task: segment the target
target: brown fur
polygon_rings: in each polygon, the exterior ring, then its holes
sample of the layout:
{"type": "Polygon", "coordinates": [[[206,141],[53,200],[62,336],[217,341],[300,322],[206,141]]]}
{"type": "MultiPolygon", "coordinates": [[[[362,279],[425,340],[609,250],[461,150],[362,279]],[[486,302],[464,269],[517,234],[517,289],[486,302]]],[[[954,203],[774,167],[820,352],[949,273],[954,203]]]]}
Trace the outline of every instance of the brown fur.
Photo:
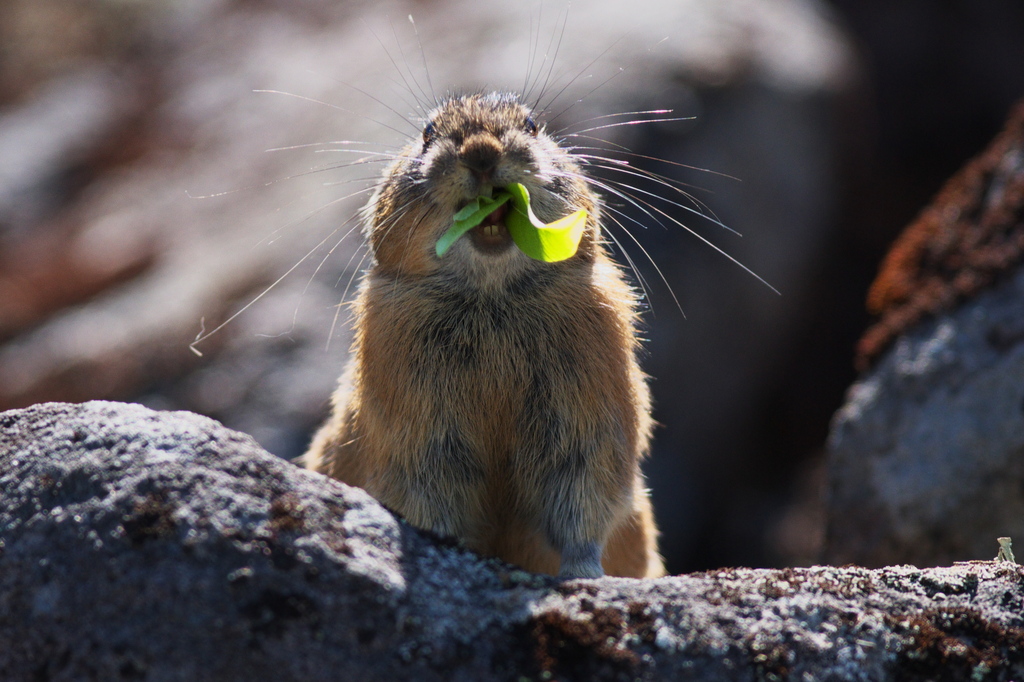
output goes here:
{"type": "Polygon", "coordinates": [[[599,575],[600,567],[570,558],[596,544],[606,573],[646,578],[663,574],[651,508],[638,463],[647,452],[651,426],[648,388],[636,361],[636,297],[609,256],[600,235],[600,206],[571,157],[531,122],[528,110],[508,95],[475,95],[450,99],[433,113],[423,141],[412,142],[388,171],[367,210],[368,236],[376,261],[363,280],[354,308],[356,333],[350,365],[333,400],[333,412],[304,457],[307,467],[364,488],[415,525],[460,538],[471,549],[541,572],[568,575],[599,575]],[[482,237],[479,228],[462,236],[441,259],[434,254],[435,243],[451,225],[452,215],[474,197],[514,181],[527,185],[536,214],[548,222],[580,208],[589,210],[588,226],[576,256],[559,263],[536,262],[515,249],[504,230],[499,238],[482,237]]]}

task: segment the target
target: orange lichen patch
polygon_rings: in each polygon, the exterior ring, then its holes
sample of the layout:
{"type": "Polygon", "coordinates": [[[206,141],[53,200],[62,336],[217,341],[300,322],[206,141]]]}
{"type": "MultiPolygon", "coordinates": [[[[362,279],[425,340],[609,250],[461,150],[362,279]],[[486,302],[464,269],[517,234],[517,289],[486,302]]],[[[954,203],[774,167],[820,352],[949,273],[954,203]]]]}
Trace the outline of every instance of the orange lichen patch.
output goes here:
{"type": "Polygon", "coordinates": [[[933,201],[901,235],[888,253],[868,294],[867,308],[880,319],[864,334],[857,347],[857,369],[864,371],[895,338],[926,317],[951,308],[989,286],[1024,258],[1024,104],[1023,100],[1015,106],[1005,128],[989,147],[948,181],[933,201]]]}

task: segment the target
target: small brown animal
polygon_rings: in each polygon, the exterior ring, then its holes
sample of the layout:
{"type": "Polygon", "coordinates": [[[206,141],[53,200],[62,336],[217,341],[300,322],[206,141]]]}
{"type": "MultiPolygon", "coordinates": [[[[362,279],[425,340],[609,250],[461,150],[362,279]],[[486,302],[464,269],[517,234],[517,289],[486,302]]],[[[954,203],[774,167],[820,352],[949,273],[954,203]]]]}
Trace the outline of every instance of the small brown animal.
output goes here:
{"type": "Polygon", "coordinates": [[[493,93],[451,97],[432,112],[420,139],[409,143],[390,166],[366,209],[365,224],[375,261],[363,279],[354,307],[355,331],[352,360],[333,399],[333,413],[304,456],[305,466],[365,489],[416,526],[459,538],[469,548],[533,570],[568,577],[628,576],[652,577],[664,574],[651,507],[639,465],[647,451],[651,428],[649,391],[637,361],[637,297],[611,258],[601,234],[601,204],[572,156],[543,131],[514,95],[493,93]],[[589,216],[578,252],[565,262],[534,261],[515,247],[503,221],[507,204],[461,238],[440,258],[434,244],[452,226],[453,214],[475,198],[517,181],[527,187],[535,214],[547,223],[584,208],[589,216]]]}

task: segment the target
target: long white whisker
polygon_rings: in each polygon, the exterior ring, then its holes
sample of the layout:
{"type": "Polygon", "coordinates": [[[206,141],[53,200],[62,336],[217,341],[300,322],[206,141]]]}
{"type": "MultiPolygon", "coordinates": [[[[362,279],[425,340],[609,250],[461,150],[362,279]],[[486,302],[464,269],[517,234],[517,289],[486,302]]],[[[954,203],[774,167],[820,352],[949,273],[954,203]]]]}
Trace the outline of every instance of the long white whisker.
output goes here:
{"type": "Polygon", "coordinates": [[[534,32],[533,16],[530,16],[529,20],[528,47],[527,66],[522,87],[520,91],[523,95],[525,101],[529,89],[536,52],[537,43],[539,43],[540,19],[540,14],[544,6],[541,6],[538,12],[538,18],[537,33],[534,32]]]}
{"type": "Polygon", "coordinates": [[[388,20],[394,38],[406,70],[413,83],[418,91],[413,90],[406,79],[405,74],[395,62],[394,58],[389,53],[389,57],[399,72],[409,88],[410,91],[417,100],[428,105],[431,100],[432,93],[425,90],[413,71],[409,65],[409,60],[404,51],[402,43],[398,36],[396,27],[390,17],[388,20]]]}
{"type": "MultiPolygon", "coordinates": [[[[362,242],[353,252],[348,261],[343,271],[351,271],[347,282],[341,297],[341,302],[344,302],[348,295],[356,276],[360,271],[367,256],[372,254],[366,243],[362,242]],[[355,268],[351,268],[352,261],[359,252],[363,252],[359,261],[355,268]]],[[[340,275],[335,284],[336,288],[344,275],[340,275]]]]}
{"type": "MultiPolygon", "coordinates": [[[[344,196],[335,198],[316,209],[307,213],[301,217],[283,226],[275,228],[270,234],[258,241],[255,245],[275,243],[282,233],[310,220],[315,216],[321,213],[331,206],[372,190],[373,186],[369,186],[350,193],[344,196]]],[[[295,202],[288,202],[289,206],[295,202]]],[[[310,192],[307,197],[313,195],[310,192]]]]}
{"type": "MultiPolygon", "coordinates": [[[[257,89],[252,92],[267,94],[274,94],[281,95],[321,105],[359,117],[381,126],[387,128],[404,137],[409,134],[381,121],[340,106],[332,104],[328,102],[314,98],[284,91],[265,89],[257,89]]],[[[402,120],[417,130],[419,129],[407,119],[402,116],[402,120]]],[[[355,86],[348,86],[358,90],[355,86]]]]}
{"type": "MultiPolygon", "coordinates": [[[[269,181],[256,185],[245,186],[220,192],[202,195],[196,195],[186,191],[186,196],[191,199],[208,199],[221,197],[244,191],[257,190],[263,188],[270,187],[279,183],[300,178],[329,170],[334,170],[349,167],[356,165],[362,165],[363,160],[358,160],[349,164],[335,165],[331,164],[286,176],[279,177],[269,181]]],[[[367,163],[371,163],[384,161],[384,159],[364,161],[367,163]]]]}
{"type": "Polygon", "coordinates": [[[322,188],[330,188],[362,182],[370,184],[368,185],[367,190],[373,189],[373,184],[379,180],[379,175],[374,175],[372,176],[365,176],[334,181],[324,182],[321,185],[322,188]]]}
{"type": "Polygon", "coordinates": [[[428,63],[426,57],[424,48],[414,19],[411,13],[407,18],[412,25],[419,49],[422,61],[423,69],[427,82],[430,93],[434,93],[436,97],[436,91],[433,86],[429,71],[428,63]]]}
{"type": "Polygon", "coordinates": [[[683,193],[690,199],[704,207],[704,204],[693,195],[690,191],[710,191],[690,183],[684,182],[676,178],[635,166],[628,160],[605,155],[581,153],[579,150],[609,151],[590,147],[575,147],[572,151],[574,157],[581,158],[588,167],[602,167],[612,170],[630,169],[635,172],[644,174],[644,176],[659,184],[670,188],[674,191],[683,193]]]}
{"type": "MultiPolygon", "coordinates": [[[[672,222],[678,223],[680,222],[668,214],[658,210],[651,202],[635,196],[625,190],[630,189],[636,189],[619,182],[607,182],[593,176],[585,176],[581,174],[578,177],[626,201],[644,213],[659,226],[665,227],[664,223],[650,212],[647,208],[660,212],[672,222]]],[[[660,195],[652,195],[656,198],[664,200],[660,195]]],[[[701,217],[706,217],[699,213],[695,213],[701,217]]],[[[647,228],[643,224],[637,223],[642,227],[647,228]]]]}
{"type": "Polygon", "coordinates": [[[673,113],[673,109],[661,109],[657,110],[650,110],[626,112],[621,112],[605,114],[573,122],[558,130],[552,134],[561,135],[574,126],[592,122],[602,120],[624,116],[645,115],[664,114],[673,113]]]}
{"type": "MultiPolygon", "coordinates": [[[[624,39],[624,35],[614,41],[580,70],[544,105],[543,110],[555,103],[562,94],[578,80],[588,70],[620,42],[624,39]]],[[[555,120],[582,100],[582,97],[548,120],[552,122],[555,120]]],[[[592,90],[585,95],[584,98],[602,86],[619,74],[615,73],[592,90]]],[[[540,105],[540,100],[543,96],[543,91],[538,97],[537,104],[540,105]]],[[[566,13],[566,21],[568,14],[568,10],[566,13]]]]}
{"type": "MultiPolygon", "coordinates": [[[[392,152],[400,150],[401,146],[384,143],[367,141],[351,140],[331,140],[329,141],[304,143],[279,147],[268,148],[263,151],[270,152],[276,152],[315,148],[326,148],[330,145],[353,145],[380,146],[392,152]]],[[[389,153],[387,152],[376,152],[370,148],[366,150],[351,150],[354,151],[364,151],[367,153],[389,153]]]]}
{"type": "Polygon", "coordinates": [[[302,301],[316,277],[327,261],[335,251],[353,231],[359,227],[359,222],[356,216],[351,217],[334,230],[332,234],[335,234],[347,225],[351,224],[350,228],[332,245],[311,274],[302,290],[295,308],[293,312],[293,317],[291,329],[295,328],[300,310],[302,301]]]}
{"type": "MultiPolygon", "coordinates": [[[[635,186],[616,181],[619,186],[660,200],[705,219],[738,236],[742,236],[739,232],[725,224],[715,216],[693,207],[672,200],[660,194],[648,191],[635,186]]],[[[589,163],[593,167],[600,168],[658,182],[661,180],[653,175],[646,173],[642,170],[628,169],[617,166],[598,163],[589,163]]],[[[666,183],[662,182],[662,185],[680,194],[703,209],[709,209],[685,191],[666,183]]]]}
{"type": "MultiPolygon", "coordinates": [[[[630,165],[624,167],[618,164],[614,165],[607,165],[598,161],[589,162],[590,167],[602,168],[611,172],[618,172],[628,175],[632,175],[648,180],[669,190],[683,197],[697,208],[702,216],[739,236],[740,233],[722,222],[708,205],[689,191],[693,186],[670,177],[630,165]]],[[[600,159],[603,157],[594,157],[600,159]]]]}
{"type": "MultiPolygon", "coordinates": [[[[375,95],[357,86],[345,81],[335,79],[336,82],[358,92],[368,98],[379,104],[391,112],[397,117],[406,123],[413,127],[413,129],[418,129],[415,123],[395,108],[384,101],[375,95]]],[[[383,43],[380,44],[383,48],[383,43]]]]}
{"type": "MultiPolygon", "coordinates": [[[[617,219],[616,222],[624,231],[637,245],[652,264],[660,278],[670,293],[678,308],[685,318],[685,314],[675,293],[664,274],[653,258],[641,243],[637,239],[630,230],[626,229],[617,219]]],[[[646,214],[659,225],[664,225],[633,198],[614,187],[606,183],[582,176],[576,176],[592,182],[595,186],[623,199],[633,205],[646,214]]],[[[605,204],[605,208],[616,213],[641,227],[646,227],[632,216],[620,209],[616,208],[609,204],[605,204]]],[[[665,214],[665,216],[674,221],[692,234],[692,230],[678,221],[665,214]]],[[[620,248],[625,256],[625,250],[620,248]]],[[[743,268],[742,264],[738,264],[743,268]]]]}
{"type": "Polygon", "coordinates": [[[663,118],[641,119],[611,123],[587,128],[564,135],[564,138],[572,138],[585,133],[593,132],[599,130],[650,123],[677,122],[695,120],[693,115],[688,117],[675,117],[663,118]]]}
{"type": "Polygon", "coordinates": [[[349,228],[328,251],[314,270],[302,292],[304,297],[309,287],[316,276],[333,253],[344,241],[353,232],[360,227],[361,223],[357,215],[352,217],[340,226],[339,230],[346,225],[351,224],[349,228]]]}
{"type": "Polygon", "coordinates": [[[370,154],[362,160],[369,162],[380,162],[386,160],[391,160],[400,158],[404,158],[404,155],[399,153],[367,152],[367,150],[357,149],[319,149],[312,152],[315,154],[328,154],[332,153],[351,154],[370,154]]]}
{"type": "MultiPolygon", "coordinates": [[[[616,222],[637,246],[652,265],[661,280],[665,285],[673,299],[678,309],[685,319],[685,313],[673,289],[664,274],[651,255],[631,231],[625,228],[617,219],[616,222]]],[[[625,217],[629,217],[625,213],[618,209],[607,207],[611,210],[625,217]]],[[[625,254],[625,250],[620,246],[620,250],[625,254]]],[[[638,277],[641,277],[638,272],[638,277]]],[[[653,313],[653,303],[652,308],[653,313]]]]}
{"type": "MultiPolygon", "coordinates": [[[[650,288],[645,278],[628,252],[612,232],[608,229],[603,231],[612,241],[625,259],[630,269],[635,275],[643,293],[643,297],[653,312],[653,304],[650,295],[650,288]]],[[[628,234],[628,230],[615,215],[609,215],[608,219],[628,234]]],[[[612,211],[619,212],[618,210],[605,207],[612,211]]]]}
{"type": "Polygon", "coordinates": [[[705,237],[664,211],[648,202],[643,202],[647,207],[642,206],[639,201],[625,193],[617,190],[611,185],[597,181],[593,178],[587,179],[595,185],[624,199],[645,213],[659,224],[665,226],[659,219],[655,218],[647,209],[652,210],[687,231],[696,238],[710,247],[766,286],[775,293],[781,295],[779,291],[765,280],[741,262],[705,237]]]}
{"type": "MultiPolygon", "coordinates": [[[[337,326],[341,310],[348,295],[349,290],[357,274],[359,273],[366,258],[370,253],[369,249],[362,245],[363,252],[358,264],[352,271],[342,295],[341,300],[335,307],[335,312],[330,329],[325,347],[325,351],[329,349],[335,330],[337,326]]],[[[352,260],[360,250],[358,247],[353,253],[346,265],[346,269],[350,267],[352,260]]]]}
{"type": "MultiPolygon", "coordinates": [[[[425,109],[430,100],[430,96],[426,94],[413,73],[409,70],[409,74],[419,91],[419,93],[413,88],[401,67],[396,61],[391,52],[380,37],[364,20],[364,24],[377,41],[385,53],[404,84],[407,90],[413,97],[421,109],[425,109]],[[422,99],[420,95],[425,95],[422,99]]],[[[402,46],[402,42],[399,38],[394,24],[389,17],[388,21],[396,44],[402,57],[403,62],[408,66],[408,60],[405,55],[402,46]]]]}
{"type": "Polygon", "coordinates": [[[335,229],[283,274],[248,303],[211,331],[199,334],[189,345],[190,350],[201,357],[202,353],[195,347],[200,343],[218,332],[255,304],[294,271],[341,229],[340,227],[335,229]]]}
{"type": "MultiPolygon", "coordinates": [[[[558,30],[556,22],[556,31],[553,32],[539,69],[538,78],[544,71],[544,67],[548,60],[548,56],[552,48],[555,44],[557,34],[557,45],[553,54],[557,55],[559,49],[564,36],[568,20],[568,6],[563,14],[561,28],[558,30]]],[[[554,66],[554,56],[552,56],[551,65],[548,69],[539,93],[537,99],[537,104],[545,94],[554,66]]],[[[524,100],[529,99],[530,93],[524,93],[524,100]]],[[[537,109],[536,104],[530,108],[537,109]]]]}
{"type": "MultiPolygon", "coordinates": [[[[550,123],[556,120],[592,94],[625,71],[625,68],[620,67],[617,71],[593,88],[588,92],[563,109],[557,114],[549,119],[550,123]]],[[[604,55],[615,45],[627,36],[624,35],[612,43],[599,57],[604,55]]],[[[660,40],[649,48],[647,51],[650,52],[662,42],[667,41],[667,37],[660,40]]],[[[641,58],[638,54],[627,66],[630,67],[634,64],[641,58]]],[[[549,104],[554,102],[561,93],[551,100],[549,104]]],[[[573,82],[571,80],[569,84],[573,82]]]]}
{"type": "MultiPolygon", "coordinates": [[[[341,245],[354,231],[360,227],[361,223],[358,219],[358,215],[354,215],[332,232],[332,235],[337,233],[341,229],[347,225],[351,224],[348,230],[334,243],[314,269],[302,291],[302,295],[293,315],[293,328],[296,322],[302,298],[306,295],[310,286],[327,261],[341,245]]],[[[335,315],[335,320],[328,335],[328,339],[327,344],[329,345],[337,318],[337,311],[335,315]]],[[[346,267],[348,267],[355,255],[359,250],[358,245],[350,257],[346,267]]]]}
{"type": "MultiPolygon", "coordinates": [[[[624,71],[620,66],[618,71],[599,83],[584,95],[577,99],[553,116],[548,119],[549,122],[554,122],[578,104],[585,100],[589,96],[605,85],[624,71]]],[[[574,77],[559,93],[549,101],[548,106],[554,103],[562,93],[582,76],[583,72],[601,57],[604,53],[597,57],[574,77]]],[[[604,51],[607,52],[611,46],[604,51]]]]}
{"type": "MultiPolygon", "coordinates": [[[[710,174],[739,182],[739,178],[722,172],[711,169],[690,165],[663,158],[636,153],[623,146],[601,138],[580,135],[580,137],[594,140],[616,148],[612,150],[604,147],[572,145],[571,150],[600,151],[614,151],[615,153],[674,166],[686,169],[710,174]]],[[[702,189],[674,179],[668,178],[675,183],[698,189],[702,189]]]]}

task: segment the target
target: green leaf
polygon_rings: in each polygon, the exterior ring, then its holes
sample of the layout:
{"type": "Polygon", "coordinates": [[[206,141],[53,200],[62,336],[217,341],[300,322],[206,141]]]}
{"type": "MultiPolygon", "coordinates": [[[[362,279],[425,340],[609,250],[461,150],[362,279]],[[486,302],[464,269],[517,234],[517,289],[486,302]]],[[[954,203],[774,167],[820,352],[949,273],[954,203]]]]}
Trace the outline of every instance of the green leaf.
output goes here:
{"type": "Polygon", "coordinates": [[[485,197],[478,197],[454,214],[453,218],[456,222],[468,220],[475,213],[480,210],[480,205],[481,201],[485,197]]]}
{"type": "Polygon", "coordinates": [[[455,241],[466,232],[480,224],[483,220],[511,198],[507,192],[498,192],[493,198],[478,197],[465,207],[459,210],[454,216],[454,224],[437,242],[435,250],[438,257],[443,256],[455,241]]]}
{"type": "Polygon", "coordinates": [[[532,210],[528,190],[520,183],[512,183],[506,188],[512,195],[513,210],[509,212],[506,218],[506,225],[517,246],[529,257],[546,262],[555,262],[568,259],[576,253],[586,225],[587,211],[580,210],[555,221],[546,224],[536,217],[532,210]]]}
{"type": "Polygon", "coordinates": [[[459,237],[480,224],[488,216],[507,201],[512,200],[512,209],[506,215],[505,224],[518,248],[529,257],[546,262],[555,262],[568,259],[576,253],[586,225],[587,211],[580,210],[546,225],[533,213],[528,190],[521,183],[512,183],[503,190],[496,192],[493,197],[478,197],[454,214],[452,227],[438,240],[435,249],[438,257],[443,256],[459,237]]]}

